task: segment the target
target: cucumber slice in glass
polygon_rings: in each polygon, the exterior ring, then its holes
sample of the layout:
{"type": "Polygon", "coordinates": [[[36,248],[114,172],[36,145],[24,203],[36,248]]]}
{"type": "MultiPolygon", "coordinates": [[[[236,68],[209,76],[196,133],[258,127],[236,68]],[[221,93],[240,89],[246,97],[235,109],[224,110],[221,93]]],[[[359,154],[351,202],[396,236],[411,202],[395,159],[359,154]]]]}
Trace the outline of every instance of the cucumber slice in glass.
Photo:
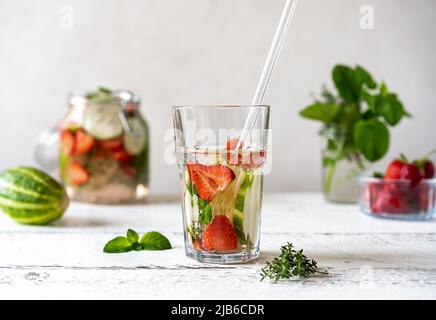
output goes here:
{"type": "Polygon", "coordinates": [[[101,140],[106,140],[115,138],[119,136],[123,133],[123,127],[119,117],[120,105],[113,102],[114,101],[105,102],[93,103],[89,104],[85,111],[84,118],[84,129],[90,134],[94,137],[101,140]]]}
{"type": "Polygon", "coordinates": [[[147,133],[145,127],[139,118],[133,117],[127,119],[130,128],[130,132],[125,132],[123,139],[124,147],[129,155],[136,156],[142,153],[146,145],[147,139],[147,133]]]}

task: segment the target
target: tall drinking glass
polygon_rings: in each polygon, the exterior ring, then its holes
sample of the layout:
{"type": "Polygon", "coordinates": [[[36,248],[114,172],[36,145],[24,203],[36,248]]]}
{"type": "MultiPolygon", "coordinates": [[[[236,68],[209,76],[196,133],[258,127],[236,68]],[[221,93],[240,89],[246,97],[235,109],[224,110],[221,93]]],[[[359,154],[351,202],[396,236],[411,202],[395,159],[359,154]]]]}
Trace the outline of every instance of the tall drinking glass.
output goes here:
{"type": "Polygon", "coordinates": [[[257,257],[259,253],[260,227],[260,220],[262,201],[263,181],[269,136],[269,107],[261,105],[255,106],[242,106],[219,106],[173,107],[176,152],[182,195],[182,204],[186,255],[202,262],[219,263],[234,263],[248,261],[257,257]],[[238,146],[239,136],[250,111],[255,111],[255,122],[252,132],[238,146]]]}

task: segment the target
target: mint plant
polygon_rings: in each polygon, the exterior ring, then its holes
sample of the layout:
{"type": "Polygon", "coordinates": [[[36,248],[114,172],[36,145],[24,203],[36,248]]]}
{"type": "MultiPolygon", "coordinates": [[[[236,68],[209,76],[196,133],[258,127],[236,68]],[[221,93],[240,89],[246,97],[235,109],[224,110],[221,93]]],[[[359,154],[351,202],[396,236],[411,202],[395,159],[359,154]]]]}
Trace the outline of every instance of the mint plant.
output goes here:
{"type": "Polygon", "coordinates": [[[410,117],[410,113],[406,111],[402,103],[394,92],[389,91],[385,82],[377,83],[369,73],[362,67],[358,65],[354,68],[344,65],[336,65],[332,72],[332,79],[337,92],[333,92],[323,87],[320,98],[315,100],[312,104],[300,111],[300,115],[305,118],[323,122],[323,133],[329,133],[326,148],[329,154],[323,157],[323,164],[327,169],[325,184],[325,191],[329,192],[333,176],[337,162],[344,159],[354,160],[363,171],[365,161],[374,162],[381,159],[388,151],[390,140],[389,127],[394,127],[405,117],[410,117]]]}

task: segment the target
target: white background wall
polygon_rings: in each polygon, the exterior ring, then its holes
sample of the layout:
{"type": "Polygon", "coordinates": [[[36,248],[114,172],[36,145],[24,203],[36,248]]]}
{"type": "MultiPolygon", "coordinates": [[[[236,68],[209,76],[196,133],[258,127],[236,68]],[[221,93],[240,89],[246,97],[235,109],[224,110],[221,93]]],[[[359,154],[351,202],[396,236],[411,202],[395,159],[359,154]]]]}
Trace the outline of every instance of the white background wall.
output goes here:
{"type": "MultiPolygon", "coordinates": [[[[143,111],[150,124],[152,132],[152,191],[156,193],[177,193],[176,170],[163,162],[163,133],[171,126],[170,109],[175,104],[249,103],[252,95],[284,2],[269,0],[130,0],[62,0],[0,0],[0,169],[19,164],[31,164],[33,147],[39,134],[56,123],[66,111],[66,98],[68,90],[93,88],[97,85],[128,88],[138,93],[143,99],[143,111]],[[71,5],[74,11],[75,24],[73,30],[64,30],[59,26],[61,5],[71,5]]],[[[335,63],[359,63],[368,68],[378,80],[385,79],[392,89],[398,92],[406,107],[415,116],[392,131],[393,137],[389,157],[402,152],[412,155],[420,155],[436,146],[436,0],[301,0],[265,100],[272,106],[273,149],[273,171],[266,181],[267,191],[294,191],[319,190],[321,140],[317,136],[319,125],[299,118],[298,110],[311,101],[308,93],[319,90],[322,83],[330,81],[330,70],[335,63]],[[361,30],[359,8],[366,4],[373,5],[375,14],[375,30],[361,30]]]]}

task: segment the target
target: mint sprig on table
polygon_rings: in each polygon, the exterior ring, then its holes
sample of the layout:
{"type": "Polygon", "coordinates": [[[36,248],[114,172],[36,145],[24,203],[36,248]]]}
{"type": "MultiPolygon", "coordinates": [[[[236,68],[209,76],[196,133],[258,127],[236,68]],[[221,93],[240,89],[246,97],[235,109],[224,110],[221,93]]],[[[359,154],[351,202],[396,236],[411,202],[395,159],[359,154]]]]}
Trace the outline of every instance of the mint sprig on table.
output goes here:
{"type": "Polygon", "coordinates": [[[266,263],[265,267],[261,269],[261,281],[267,278],[272,279],[275,281],[297,277],[307,277],[316,273],[323,274],[328,273],[319,269],[316,261],[308,258],[303,254],[303,250],[296,251],[292,244],[288,242],[287,244],[281,247],[281,252],[280,256],[275,258],[271,261],[266,263]]]}
{"type": "Polygon", "coordinates": [[[152,250],[164,250],[171,249],[172,247],[168,239],[164,236],[158,232],[154,231],[149,232],[144,234],[140,239],[138,233],[132,229],[128,229],[126,236],[127,237],[119,236],[109,241],[105,246],[103,250],[106,253],[122,253],[131,251],[152,250]]]}

